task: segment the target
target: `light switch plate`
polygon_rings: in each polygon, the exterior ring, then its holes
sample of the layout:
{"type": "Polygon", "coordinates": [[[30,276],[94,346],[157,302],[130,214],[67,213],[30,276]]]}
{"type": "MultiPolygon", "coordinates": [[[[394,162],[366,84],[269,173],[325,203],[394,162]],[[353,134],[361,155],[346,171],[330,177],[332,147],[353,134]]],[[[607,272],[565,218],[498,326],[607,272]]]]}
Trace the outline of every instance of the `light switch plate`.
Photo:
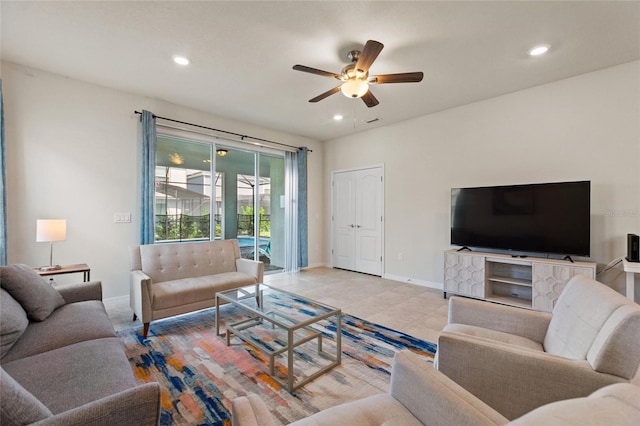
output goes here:
{"type": "Polygon", "coordinates": [[[132,218],[130,212],[122,212],[118,213],[114,213],[114,222],[117,223],[131,223],[132,218]]]}

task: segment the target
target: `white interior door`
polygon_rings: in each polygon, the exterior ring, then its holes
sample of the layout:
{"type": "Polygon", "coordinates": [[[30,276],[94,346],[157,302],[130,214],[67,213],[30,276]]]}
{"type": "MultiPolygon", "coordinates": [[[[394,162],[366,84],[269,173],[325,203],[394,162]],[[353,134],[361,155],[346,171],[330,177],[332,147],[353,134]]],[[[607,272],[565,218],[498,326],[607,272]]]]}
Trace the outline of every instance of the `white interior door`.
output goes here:
{"type": "Polygon", "coordinates": [[[333,266],[337,267],[375,275],[382,275],[383,215],[383,176],[382,167],[371,168],[340,172],[334,172],[332,189],[333,193],[333,266]]]}
{"type": "Polygon", "coordinates": [[[333,265],[338,268],[342,268],[351,270],[355,270],[355,203],[353,202],[355,193],[355,175],[350,172],[345,172],[341,173],[335,173],[333,179],[333,204],[334,208],[333,219],[333,265]]]}
{"type": "Polygon", "coordinates": [[[356,179],[355,209],[356,217],[355,241],[356,271],[377,275],[382,275],[382,172],[381,167],[355,171],[356,179]]]}

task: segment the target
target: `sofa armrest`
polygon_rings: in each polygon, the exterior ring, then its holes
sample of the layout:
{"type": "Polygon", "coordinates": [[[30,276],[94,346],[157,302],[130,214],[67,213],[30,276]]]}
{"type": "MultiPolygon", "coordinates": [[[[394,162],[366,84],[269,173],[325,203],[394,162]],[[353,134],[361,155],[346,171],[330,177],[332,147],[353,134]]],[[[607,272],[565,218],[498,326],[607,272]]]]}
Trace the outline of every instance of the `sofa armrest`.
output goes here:
{"type": "Polygon", "coordinates": [[[250,275],[256,277],[256,283],[263,283],[264,265],[263,261],[257,261],[241,258],[236,258],[236,270],[250,275]]]}
{"type": "Polygon", "coordinates": [[[130,306],[136,316],[144,323],[148,323],[152,320],[151,291],[151,287],[153,283],[151,278],[141,270],[134,270],[130,272],[130,306]]]}
{"type": "Polygon", "coordinates": [[[276,426],[272,416],[264,403],[258,395],[250,394],[249,395],[236,398],[232,401],[232,426],[276,426]]]}
{"type": "Polygon", "coordinates": [[[160,385],[156,383],[148,383],[118,393],[53,416],[36,423],[36,425],[56,426],[88,424],[109,426],[130,424],[135,425],[154,426],[159,424],[160,414],[160,385]]]}
{"type": "Polygon", "coordinates": [[[405,350],[396,354],[393,363],[390,387],[390,394],[401,403],[422,423],[429,426],[472,425],[505,425],[508,420],[453,381],[434,368],[431,361],[405,350]]]}
{"type": "Polygon", "coordinates": [[[587,396],[596,390],[607,385],[625,381],[623,378],[594,371],[586,360],[574,360],[512,345],[484,340],[461,334],[442,332],[438,341],[438,370],[509,419],[514,419],[538,407],[555,401],[587,396]]]}
{"type": "Polygon", "coordinates": [[[524,337],[540,343],[543,343],[551,318],[551,313],[534,311],[526,309],[459,297],[451,297],[449,301],[449,312],[448,320],[449,324],[465,324],[494,330],[524,337]]]}
{"type": "Polygon", "coordinates": [[[74,284],[64,284],[55,286],[55,289],[60,293],[67,304],[77,302],[91,300],[102,300],[102,287],[100,281],[93,281],[91,282],[86,282],[74,284]]]}

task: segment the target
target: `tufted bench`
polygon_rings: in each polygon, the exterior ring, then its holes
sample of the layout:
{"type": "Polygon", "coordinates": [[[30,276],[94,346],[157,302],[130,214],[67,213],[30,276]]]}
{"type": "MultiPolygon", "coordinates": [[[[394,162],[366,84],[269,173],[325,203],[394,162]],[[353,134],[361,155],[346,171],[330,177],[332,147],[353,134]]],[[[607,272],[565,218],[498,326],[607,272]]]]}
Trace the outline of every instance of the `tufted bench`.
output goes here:
{"type": "Polygon", "coordinates": [[[134,313],[134,320],[139,316],[144,324],[143,335],[147,337],[150,321],[156,320],[215,306],[215,292],[262,283],[264,263],[241,258],[238,240],[220,240],[216,241],[181,243],[157,244],[132,247],[130,251],[131,258],[130,287],[130,305],[134,313]]]}

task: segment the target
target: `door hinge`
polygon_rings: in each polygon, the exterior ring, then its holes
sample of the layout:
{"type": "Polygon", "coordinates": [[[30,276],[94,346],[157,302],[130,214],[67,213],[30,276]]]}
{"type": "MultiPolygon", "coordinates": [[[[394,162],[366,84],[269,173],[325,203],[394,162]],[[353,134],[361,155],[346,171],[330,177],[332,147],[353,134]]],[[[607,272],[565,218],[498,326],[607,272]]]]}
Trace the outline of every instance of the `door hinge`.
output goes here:
{"type": "Polygon", "coordinates": [[[381,255],[380,257],[380,261],[381,263],[383,259],[381,255]]]}

